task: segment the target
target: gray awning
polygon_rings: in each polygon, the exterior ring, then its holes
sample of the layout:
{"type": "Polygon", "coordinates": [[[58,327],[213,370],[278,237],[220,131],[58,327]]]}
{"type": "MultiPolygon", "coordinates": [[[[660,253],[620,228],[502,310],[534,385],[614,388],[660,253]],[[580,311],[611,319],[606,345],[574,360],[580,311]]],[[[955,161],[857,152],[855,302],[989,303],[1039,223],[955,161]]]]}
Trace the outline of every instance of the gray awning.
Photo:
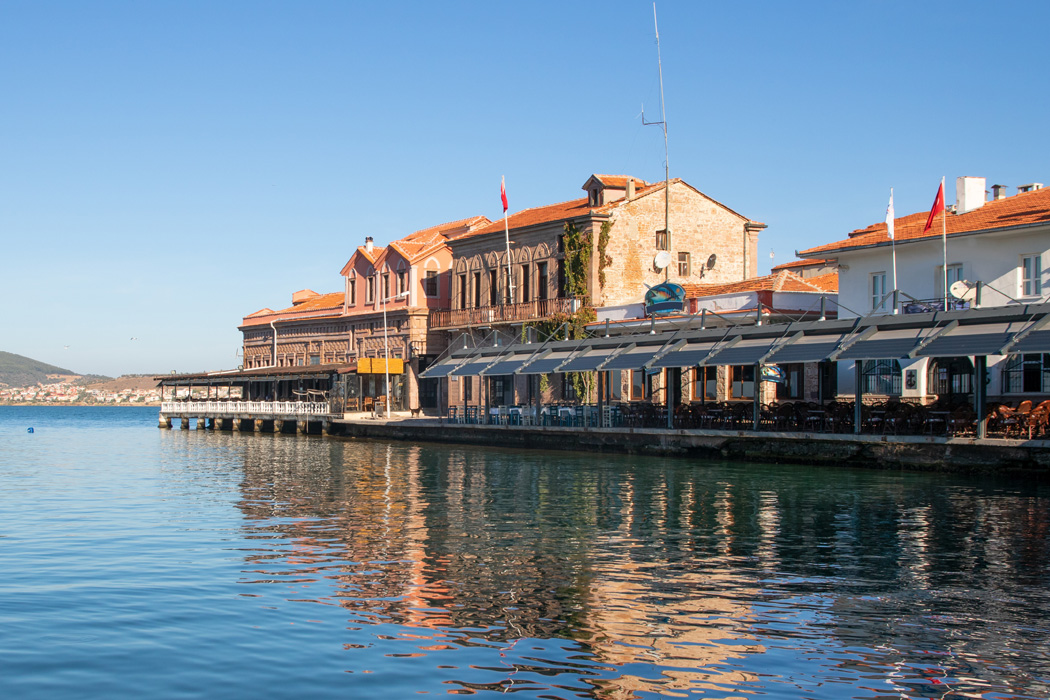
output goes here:
{"type": "Polygon", "coordinates": [[[1008,350],[1012,354],[1037,353],[1050,353],[1050,329],[1032,332],[1008,350]]]}
{"type": "Polygon", "coordinates": [[[651,344],[653,345],[638,346],[613,357],[600,368],[604,371],[629,370],[639,370],[657,354],[664,348],[664,344],[651,344]]]}
{"type": "Polygon", "coordinates": [[[558,372],[571,372],[592,371],[597,370],[600,365],[621,349],[621,346],[608,346],[606,347],[593,347],[583,352],[579,353],[570,359],[559,368],[558,372]]]}
{"type": "Polygon", "coordinates": [[[875,331],[872,335],[857,341],[848,347],[834,359],[841,361],[891,359],[904,359],[924,339],[932,333],[938,332],[936,328],[909,328],[905,329],[896,328],[875,331]]]}
{"type": "Polygon", "coordinates": [[[708,356],[716,342],[698,342],[683,345],[679,348],[659,358],[652,364],[652,368],[683,367],[689,367],[696,366],[708,356]]]}
{"type": "Polygon", "coordinates": [[[751,365],[758,364],[764,356],[768,353],[775,343],[784,342],[783,337],[767,337],[763,338],[751,338],[743,339],[726,347],[712,356],[705,364],[722,366],[751,365]]]}
{"type": "Polygon", "coordinates": [[[493,358],[475,358],[457,367],[449,373],[452,376],[472,376],[479,375],[483,369],[493,362],[493,358]]]}
{"type": "Polygon", "coordinates": [[[517,353],[508,357],[499,360],[480,373],[483,375],[507,375],[515,373],[527,362],[536,355],[536,351],[527,353],[517,353]]]}
{"type": "Polygon", "coordinates": [[[1029,324],[1022,322],[994,323],[975,325],[960,325],[938,336],[917,352],[915,356],[936,357],[971,356],[997,354],[1012,338],[1015,334],[1023,330],[1029,324]]]}
{"type": "Polygon", "coordinates": [[[448,376],[454,369],[466,359],[466,356],[455,357],[450,356],[429,367],[420,374],[420,378],[439,378],[448,376]]]}
{"type": "Polygon", "coordinates": [[[819,362],[825,360],[837,349],[844,339],[845,334],[837,333],[832,334],[803,336],[775,350],[771,356],[767,358],[766,362],[774,364],[784,364],[814,362],[819,362]]]}
{"type": "Polygon", "coordinates": [[[518,374],[545,374],[554,372],[556,368],[567,360],[573,354],[574,350],[570,349],[566,349],[551,352],[530,363],[517,371],[518,374]]]}

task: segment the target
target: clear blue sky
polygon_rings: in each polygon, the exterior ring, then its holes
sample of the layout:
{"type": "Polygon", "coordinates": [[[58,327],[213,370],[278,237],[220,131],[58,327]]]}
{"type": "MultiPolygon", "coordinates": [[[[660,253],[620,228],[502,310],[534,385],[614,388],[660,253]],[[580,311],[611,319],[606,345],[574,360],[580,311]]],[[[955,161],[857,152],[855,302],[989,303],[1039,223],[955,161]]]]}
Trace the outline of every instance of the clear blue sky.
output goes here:
{"type": "MultiPolygon", "coordinates": [[[[109,374],[203,370],[236,367],[240,318],[263,307],[282,308],[296,289],[341,290],[340,268],[367,234],[380,244],[434,224],[476,215],[500,216],[499,178],[506,175],[511,211],[576,198],[590,173],[630,174],[652,181],[664,176],[662,132],[637,118],[644,102],[648,119],[659,118],[659,90],[651,2],[234,2],[63,2],[0,0],[0,348],[79,371],[109,374]]],[[[724,3],[663,1],[658,4],[672,173],[768,228],[761,236],[760,269],[793,259],[793,251],[842,238],[848,231],[882,219],[891,185],[898,216],[930,207],[940,176],[947,176],[951,203],[956,175],[977,175],[1010,186],[1049,179],[1046,138],[1048,5],[933,2],[724,3]]]]}

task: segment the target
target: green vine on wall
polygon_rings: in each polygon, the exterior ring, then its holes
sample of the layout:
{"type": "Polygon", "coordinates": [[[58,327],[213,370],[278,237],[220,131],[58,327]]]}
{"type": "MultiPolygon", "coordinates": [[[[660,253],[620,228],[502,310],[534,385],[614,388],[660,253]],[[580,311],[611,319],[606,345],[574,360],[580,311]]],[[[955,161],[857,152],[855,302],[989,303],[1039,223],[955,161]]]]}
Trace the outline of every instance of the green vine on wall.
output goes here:
{"type": "Polygon", "coordinates": [[[598,264],[599,290],[604,291],[606,280],[605,271],[613,262],[611,257],[607,253],[607,249],[610,238],[611,229],[613,225],[611,221],[606,221],[602,223],[599,234],[597,253],[598,255],[598,264]]]}
{"type": "Polygon", "coordinates": [[[591,238],[589,232],[582,232],[571,222],[567,222],[564,227],[563,243],[564,247],[564,265],[566,285],[566,297],[586,296],[588,289],[588,271],[591,254],[591,238]]]}
{"type": "MultiPolygon", "coordinates": [[[[522,343],[528,340],[529,328],[536,328],[536,341],[543,342],[550,340],[581,339],[587,336],[586,325],[597,320],[596,311],[590,307],[584,307],[573,313],[557,313],[544,319],[525,323],[522,328],[522,343]]],[[[588,397],[595,386],[595,374],[591,372],[569,373],[578,397],[588,397]]],[[[541,375],[540,384],[541,392],[546,392],[550,387],[548,375],[541,375]]]]}

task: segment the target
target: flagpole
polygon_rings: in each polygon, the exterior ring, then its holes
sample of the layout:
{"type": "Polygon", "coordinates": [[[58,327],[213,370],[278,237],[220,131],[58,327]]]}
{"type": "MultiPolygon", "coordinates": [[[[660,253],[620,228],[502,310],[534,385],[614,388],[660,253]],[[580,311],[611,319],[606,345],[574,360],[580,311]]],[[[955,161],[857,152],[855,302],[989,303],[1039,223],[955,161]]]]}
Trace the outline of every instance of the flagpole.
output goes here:
{"type": "Polygon", "coordinates": [[[897,314],[898,310],[896,302],[898,286],[897,281],[897,270],[895,248],[895,239],[894,222],[895,214],[893,206],[893,188],[891,188],[890,200],[887,215],[887,219],[888,233],[891,241],[892,261],[893,297],[894,303],[893,314],[897,314]]]}
{"type": "Polygon", "coordinates": [[[945,177],[942,176],[941,186],[942,198],[942,243],[943,265],[943,286],[944,310],[948,311],[948,271],[947,260],[946,237],[946,226],[947,210],[943,203],[944,194],[945,177]]]}
{"type": "MultiPolygon", "coordinates": [[[[507,293],[507,299],[508,303],[513,304],[514,297],[513,292],[514,288],[512,276],[509,235],[508,212],[506,204],[504,204],[505,244],[506,242],[507,269],[508,273],[507,284],[508,288],[507,293]]],[[[505,203],[505,180],[501,176],[501,195],[505,203]]]]}

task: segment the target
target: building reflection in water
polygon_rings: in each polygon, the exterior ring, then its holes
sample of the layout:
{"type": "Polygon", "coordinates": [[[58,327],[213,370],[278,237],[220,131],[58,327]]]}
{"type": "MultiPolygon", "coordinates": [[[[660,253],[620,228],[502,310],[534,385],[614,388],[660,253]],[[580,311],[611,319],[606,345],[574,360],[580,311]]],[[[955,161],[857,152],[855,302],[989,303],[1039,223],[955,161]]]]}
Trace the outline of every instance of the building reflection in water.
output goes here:
{"type": "MultiPolygon", "coordinates": [[[[954,487],[935,477],[663,461],[366,442],[322,441],[276,436],[253,440],[245,449],[242,509],[247,537],[257,546],[245,554],[245,585],[286,585],[286,600],[342,606],[349,620],[348,650],[362,645],[368,633],[404,640],[406,655],[435,654],[472,647],[498,650],[499,663],[475,665],[495,680],[478,683],[474,675],[459,682],[461,690],[506,689],[538,680],[604,698],[631,698],[643,693],[701,692],[726,695],[793,683],[789,674],[774,674],[759,659],[798,664],[808,654],[849,649],[829,665],[854,680],[877,674],[873,690],[897,696],[936,666],[945,678],[969,673],[969,688],[1010,688],[1016,676],[1037,672],[1015,656],[1004,660],[997,650],[1042,646],[1025,632],[1026,605],[1008,592],[1045,584],[1049,572],[1047,498],[961,485],[954,487]],[[558,640],[574,654],[548,658],[520,640],[558,640]],[[938,652],[929,659],[915,650],[938,652]]],[[[1045,648],[1030,664],[1046,664],[1045,648]]]]}

